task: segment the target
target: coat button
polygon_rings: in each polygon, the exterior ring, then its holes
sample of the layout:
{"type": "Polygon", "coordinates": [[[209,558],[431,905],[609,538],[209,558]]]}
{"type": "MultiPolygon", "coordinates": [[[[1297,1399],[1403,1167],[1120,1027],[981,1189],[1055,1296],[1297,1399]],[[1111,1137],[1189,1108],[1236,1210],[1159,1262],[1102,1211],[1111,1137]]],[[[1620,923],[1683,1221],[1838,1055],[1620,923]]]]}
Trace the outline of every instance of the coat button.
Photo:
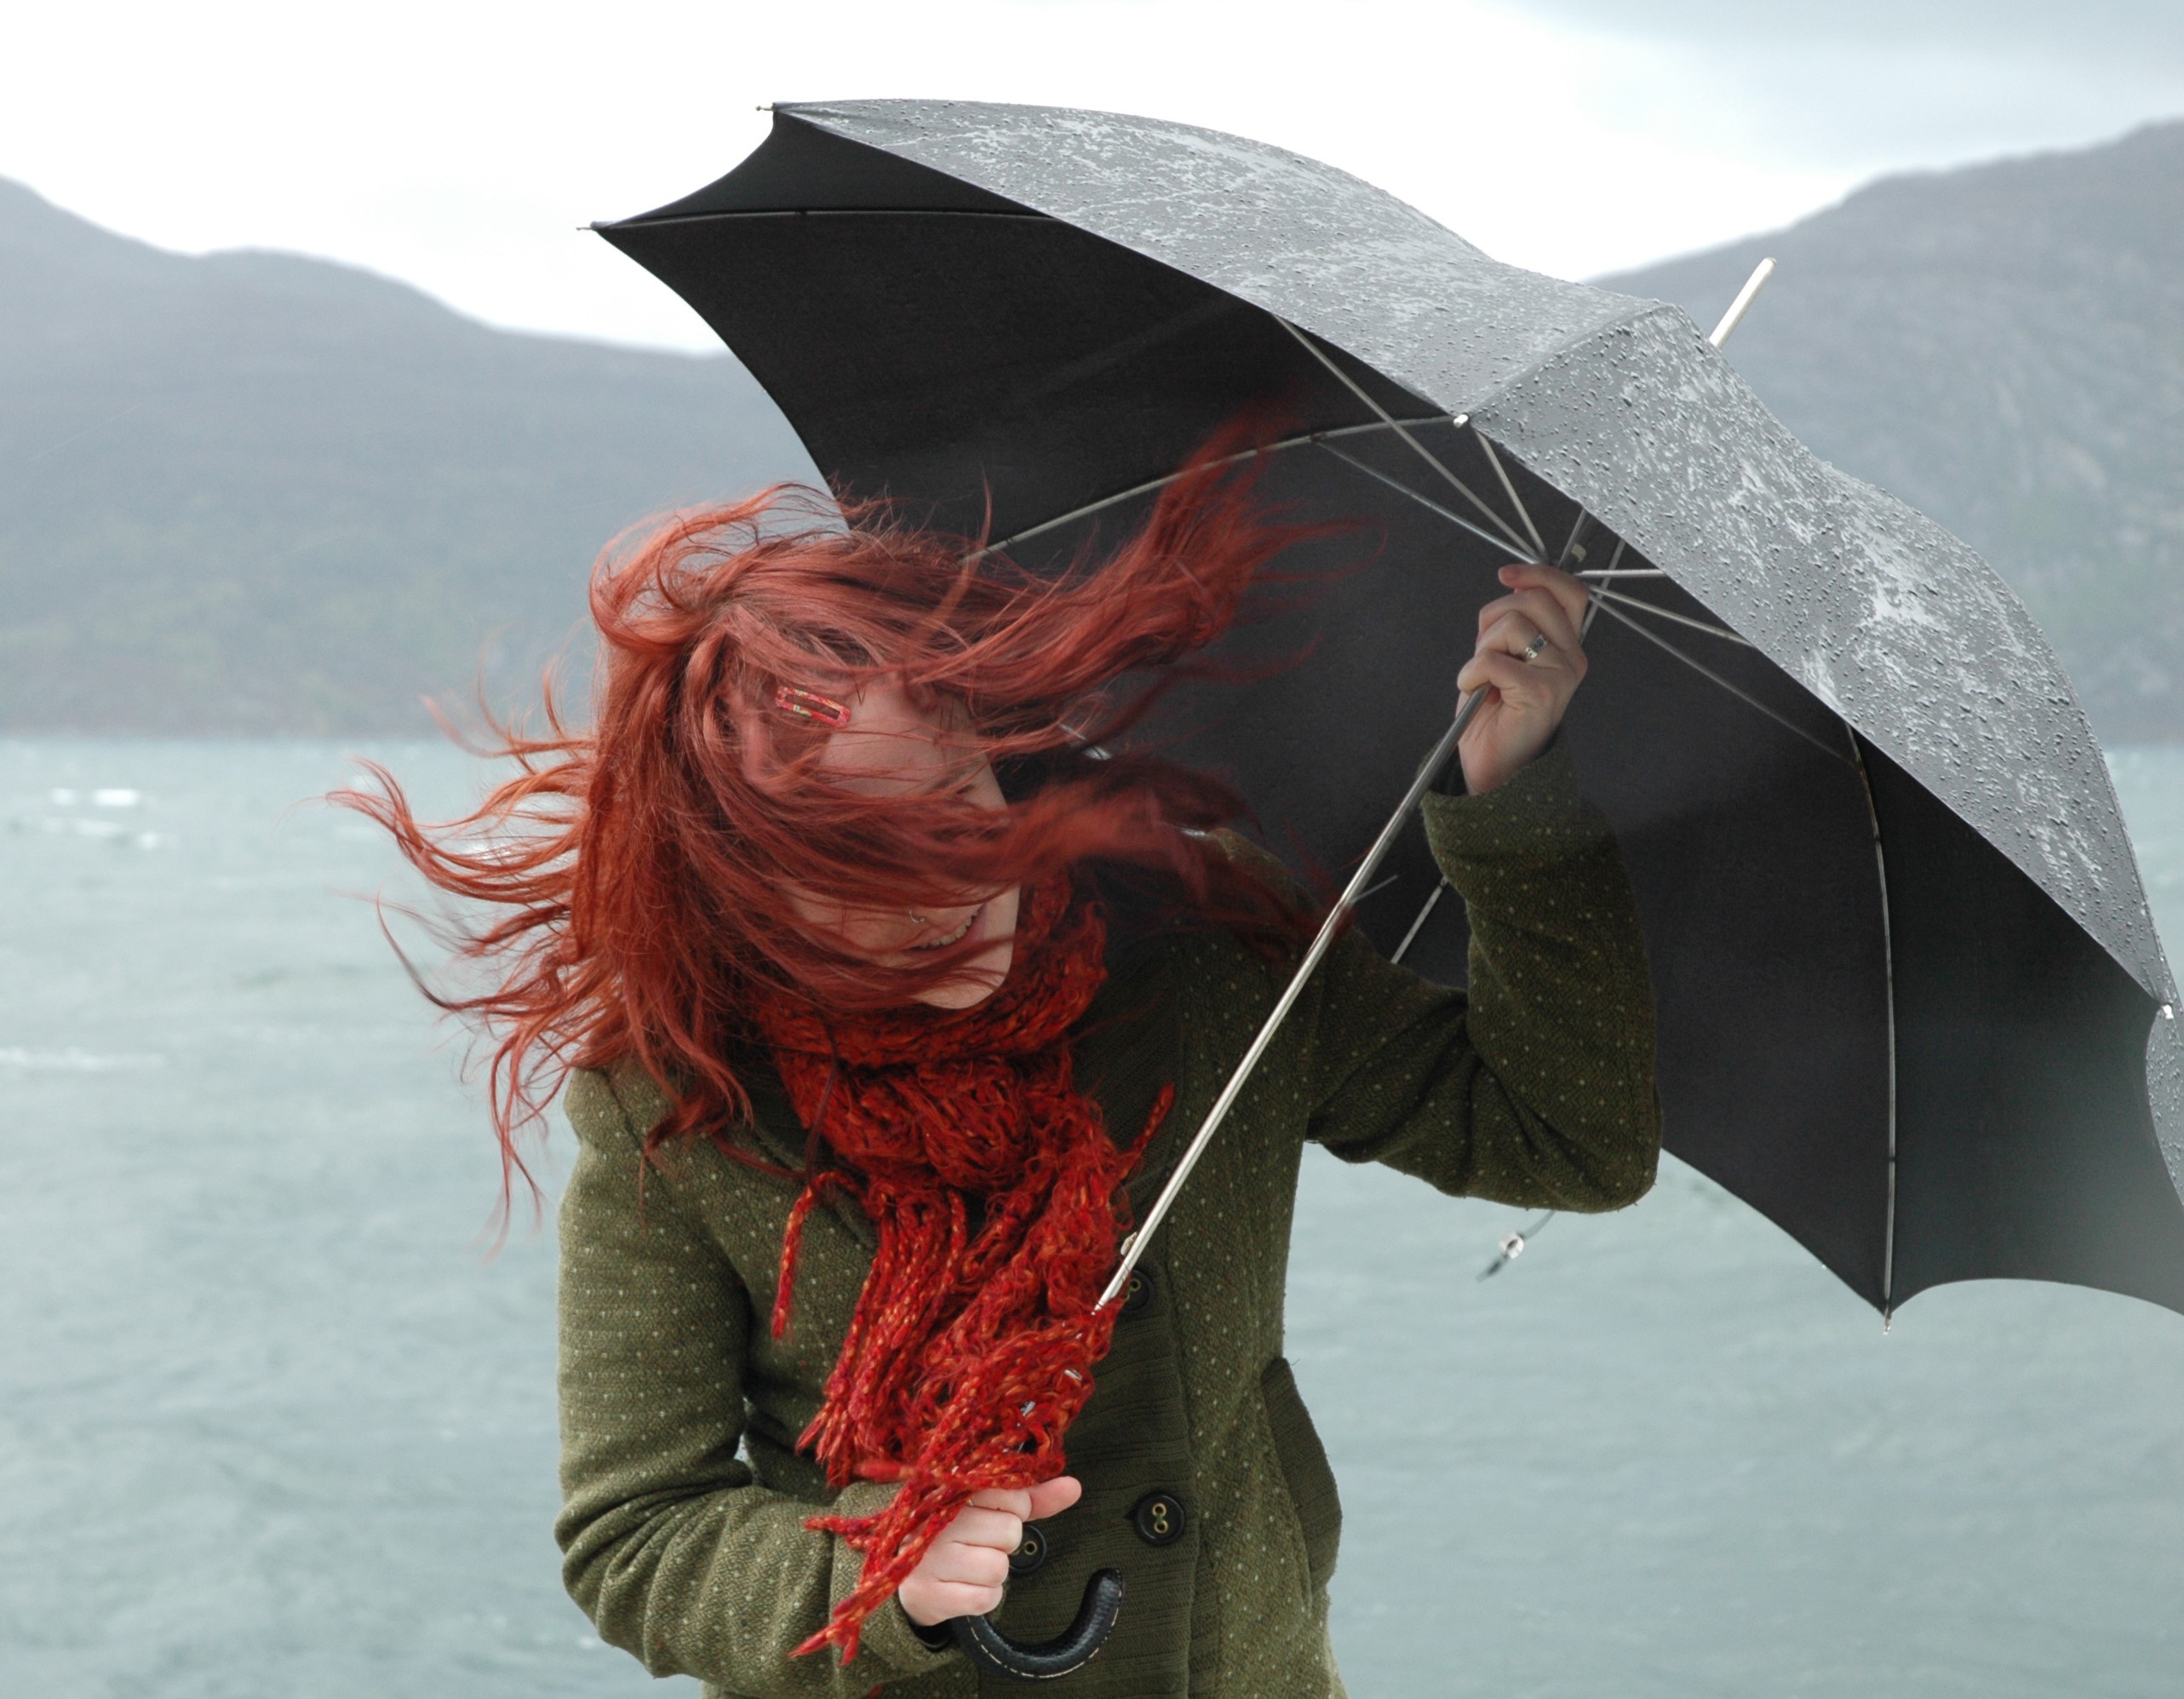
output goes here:
{"type": "Polygon", "coordinates": [[[1120,1308],[1121,1315],[1133,1316],[1140,1312],[1149,1306],[1153,1298],[1153,1284],[1149,1272],[1141,1267],[1132,1271],[1126,1284],[1120,1308]]]}
{"type": "Polygon", "coordinates": [[[1134,1507],[1130,1516],[1141,1539],[1152,1547],[1165,1547],[1182,1537],[1185,1526],[1185,1512],[1181,1500],[1173,1495],[1156,1490],[1143,1497],[1134,1507]]]}
{"type": "Polygon", "coordinates": [[[1008,1565],[1012,1576],[1019,1576],[1029,1575],[1042,1566],[1049,1554],[1049,1544],[1044,1533],[1035,1525],[1027,1524],[1023,1527],[1021,1543],[1009,1556],[1008,1565]]]}

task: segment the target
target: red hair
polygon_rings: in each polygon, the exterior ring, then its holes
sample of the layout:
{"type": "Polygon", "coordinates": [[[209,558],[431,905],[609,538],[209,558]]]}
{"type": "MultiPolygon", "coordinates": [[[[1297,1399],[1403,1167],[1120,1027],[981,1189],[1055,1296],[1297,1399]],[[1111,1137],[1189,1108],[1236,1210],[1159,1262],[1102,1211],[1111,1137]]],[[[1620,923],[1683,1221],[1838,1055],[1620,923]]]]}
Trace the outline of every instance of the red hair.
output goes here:
{"type": "Polygon", "coordinates": [[[521,768],[461,820],[421,824],[391,773],[367,763],[381,788],[341,790],[332,799],[384,824],[410,863],[442,891],[498,910],[450,942],[490,983],[478,994],[427,993],[479,1025],[490,1043],[490,1091],[507,1185],[525,1168],[514,1141],[574,1070],[632,1060],[663,1087],[674,1107],[647,1145],[701,1132],[745,1161],[731,1133],[751,1111],[739,1065],[748,1066],[754,993],[783,993],[844,1012],[902,1005],[960,967],[960,950],[903,967],[854,959],[799,925],[783,886],[855,907],[949,906],[969,891],[1036,881],[1095,863],[1182,917],[1237,931],[1265,948],[1291,945],[1305,918],[1293,893],[1204,837],[1241,807],[1220,783],[1154,755],[1100,750],[1141,716],[1161,685],[1113,694],[1118,680],[1185,660],[1227,629],[1260,568],[1310,531],[1259,516],[1231,433],[1206,447],[1164,491],[1142,529],[1111,553],[1045,577],[971,543],[908,525],[886,507],[840,508],[795,485],[679,516],[609,552],[593,574],[589,605],[601,639],[589,731],[569,729],[546,693],[546,736],[497,725],[488,752],[521,768]],[[880,679],[961,706],[965,744],[993,760],[1012,799],[1000,812],[947,794],[881,798],[850,793],[817,770],[824,732],[781,711],[781,687],[844,697],[880,679]]]}

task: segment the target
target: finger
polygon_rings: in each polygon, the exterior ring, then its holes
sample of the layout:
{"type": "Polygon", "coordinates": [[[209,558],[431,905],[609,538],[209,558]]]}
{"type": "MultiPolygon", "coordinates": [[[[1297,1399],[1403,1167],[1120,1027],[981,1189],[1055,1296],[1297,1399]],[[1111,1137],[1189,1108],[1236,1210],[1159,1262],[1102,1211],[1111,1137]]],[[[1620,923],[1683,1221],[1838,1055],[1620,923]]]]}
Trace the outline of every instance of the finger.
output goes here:
{"type": "Polygon", "coordinates": [[[1530,621],[1536,629],[1545,633],[1555,646],[1572,651],[1581,646],[1579,629],[1559,600],[1545,589],[1533,587],[1517,590],[1482,606],[1479,612],[1478,630],[1482,638],[1499,621],[1516,613],[1530,621]]]}
{"type": "MultiPolygon", "coordinates": [[[[1482,692],[1488,697],[1486,706],[1491,707],[1500,697],[1496,674],[1497,669],[1521,669],[1525,665],[1499,649],[1482,651],[1474,656],[1458,674],[1457,684],[1459,693],[1465,695],[1482,692]]],[[[1510,674],[1514,677],[1521,678],[1521,674],[1510,674]]]]}
{"type": "Polygon", "coordinates": [[[1480,639],[1476,655],[1499,654],[1512,657],[1528,665],[1546,668],[1560,664],[1562,655],[1546,634],[1520,612],[1505,615],[1480,639]]]}
{"type": "Polygon", "coordinates": [[[1495,692],[1493,699],[1505,708],[1519,712],[1552,711],[1556,709],[1558,694],[1555,681],[1537,665],[1525,663],[1514,656],[1495,649],[1476,656],[1459,674],[1459,688],[1467,692],[1485,688],[1495,692]]]}
{"type": "Polygon", "coordinates": [[[1000,1511],[1022,1520],[1030,1518],[1031,1493],[1024,1489],[989,1488],[975,1492],[968,1501],[969,1507],[1000,1511]]]}
{"type": "Polygon", "coordinates": [[[1505,566],[1499,574],[1502,582],[1510,588],[1541,588],[1554,597],[1574,623],[1581,620],[1591,595],[1586,584],[1569,573],[1551,566],[1528,564],[1505,566]]]}
{"type": "Polygon", "coordinates": [[[1513,611],[1504,613],[1480,636],[1476,647],[1476,653],[1498,652],[1519,656],[1543,656],[1551,646],[1538,626],[1522,611],[1513,611]],[[1533,647],[1537,640],[1540,646],[1533,647]]]}
{"type": "Polygon", "coordinates": [[[943,1545],[937,1543],[921,1566],[931,1580],[947,1584],[999,1587],[1009,1578],[1009,1556],[1015,1547],[1002,1552],[981,1545],[943,1545]]]}
{"type": "Polygon", "coordinates": [[[1520,670],[1505,675],[1512,681],[1513,694],[1526,703],[1544,702],[1553,688],[1549,680],[1560,678],[1574,680],[1581,677],[1587,663],[1582,651],[1560,651],[1524,614],[1514,612],[1502,616],[1481,638],[1474,654],[1458,674],[1459,690],[1470,690],[1493,685],[1499,675],[1481,669],[1481,663],[1489,658],[1513,663],[1520,670]]]}
{"type": "Polygon", "coordinates": [[[1078,1501],[1082,1494],[1082,1485],[1075,1477],[1061,1476],[1040,1484],[1030,1489],[1028,1520],[1038,1520],[1065,1511],[1078,1501]]]}
{"type": "Polygon", "coordinates": [[[1508,599],[1516,611],[1522,612],[1560,649],[1574,651],[1582,646],[1579,623],[1559,598],[1545,588],[1529,587],[1515,591],[1508,599]]]}
{"type": "Polygon", "coordinates": [[[954,1543],[991,1548],[1005,1552],[1013,1551],[1022,1541],[1023,1518],[1000,1511],[974,1507],[961,1512],[940,1538],[954,1543]]]}
{"type": "Polygon", "coordinates": [[[1566,674],[1574,680],[1581,680],[1589,668],[1589,661],[1581,648],[1565,648],[1552,642],[1551,636],[1522,614],[1510,614],[1481,639],[1476,654],[1502,653],[1511,656],[1538,671],[1543,677],[1566,674]]]}
{"type": "Polygon", "coordinates": [[[1000,1608],[1005,1595],[1000,1586],[977,1587],[960,1584],[931,1582],[918,1588],[918,1609],[912,1616],[926,1627],[954,1617],[986,1615],[1000,1608]]]}
{"type": "Polygon", "coordinates": [[[1560,688],[1574,689],[1574,669],[1564,665],[1551,646],[1541,649],[1537,658],[1529,662],[1523,658],[1523,646],[1499,642],[1483,646],[1458,674],[1459,690],[1493,689],[1519,706],[1538,706],[1551,701],[1560,688]]]}
{"type": "MultiPolygon", "coordinates": [[[[1493,708],[1497,699],[1494,685],[1482,661],[1476,657],[1458,674],[1457,685],[1460,697],[1468,698],[1476,695],[1484,694],[1487,699],[1482,705],[1482,709],[1493,708]]],[[[1473,723],[1475,727],[1479,720],[1475,717],[1473,723]]]]}

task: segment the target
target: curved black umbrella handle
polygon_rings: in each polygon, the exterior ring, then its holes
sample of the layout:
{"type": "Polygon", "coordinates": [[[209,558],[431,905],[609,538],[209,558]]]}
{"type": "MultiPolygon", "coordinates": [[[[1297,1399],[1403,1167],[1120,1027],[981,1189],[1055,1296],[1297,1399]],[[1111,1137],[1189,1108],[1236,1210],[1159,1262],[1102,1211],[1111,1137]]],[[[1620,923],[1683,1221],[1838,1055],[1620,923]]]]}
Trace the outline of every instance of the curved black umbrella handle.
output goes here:
{"type": "Polygon", "coordinates": [[[1117,1570],[1103,1568],[1091,1577],[1075,1620],[1060,1637],[1035,1645],[1018,1645],[1003,1636],[984,1616],[951,1618],[948,1625],[955,1641],[977,1666],[999,1674],[1025,1680],[1054,1679],[1072,1673],[1089,1662],[1103,1646],[1115,1625],[1125,1593],[1124,1579],[1117,1570]]]}

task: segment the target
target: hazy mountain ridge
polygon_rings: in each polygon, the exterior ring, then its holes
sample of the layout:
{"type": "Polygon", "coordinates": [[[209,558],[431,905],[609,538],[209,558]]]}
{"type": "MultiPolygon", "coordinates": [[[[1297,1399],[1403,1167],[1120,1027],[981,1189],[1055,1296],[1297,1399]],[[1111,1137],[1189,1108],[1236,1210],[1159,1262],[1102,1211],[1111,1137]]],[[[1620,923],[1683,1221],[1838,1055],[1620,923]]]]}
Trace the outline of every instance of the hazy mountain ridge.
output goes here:
{"type": "Polygon", "coordinates": [[[1883,180],[1788,229],[1606,279],[1608,286],[1679,302],[1708,328],[1761,256],[1774,254],[1781,267],[1730,344],[1730,357],[1784,422],[1823,456],[1921,508],[1981,550],[2015,587],[2056,644],[2099,730],[2110,741],[2184,739],[2184,122],[2149,127],[2102,147],[1883,180]]]}
{"type": "Polygon", "coordinates": [[[810,474],[799,445],[758,387],[736,363],[508,333],[468,321],[406,285],[325,261],[256,251],[182,257],[112,235],[0,181],[0,729],[229,732],[429,730],[420,693],[461,697],[479,680],[505,699],[522,696],[582,617],[584,575],[600,546],[627,524],[675,502],[733,494],[773,478],[810,474]]]}
{"type": "MultiPolygon", "coordinates": [[[[111,234],[0,180],[0,730],[357,732],[426,729],[421,692],[461,697],[479,677],[503,701],[520,697],[581,620],[583,576],[600,544],[643,514],[810,470],[779,415],[737,363],[509,333],[467,320],[407,285],[322,261],[254,251],[186,258],[111,234]]],[[[2053,635],[2104,737],[2184,739],[2184,123],[2170,123],[2093,149],[1882,181],[1788,229],[1602,281],[1683,304],[1708,325],[1763,252],[1782,264],[1730,350],[1762,397],[1819,453],[1928,511],[1989,555],[2053,635]]]]}

